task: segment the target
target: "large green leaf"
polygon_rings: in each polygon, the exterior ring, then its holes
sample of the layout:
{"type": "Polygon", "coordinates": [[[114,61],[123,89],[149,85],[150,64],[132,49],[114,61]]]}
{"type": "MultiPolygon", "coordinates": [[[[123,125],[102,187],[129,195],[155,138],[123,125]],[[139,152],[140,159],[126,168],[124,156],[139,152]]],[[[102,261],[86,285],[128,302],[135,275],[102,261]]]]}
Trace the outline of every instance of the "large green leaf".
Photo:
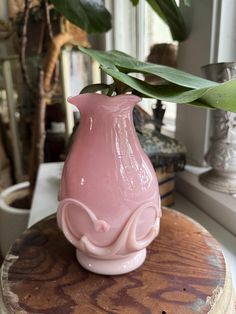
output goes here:
{"type": "Polygon", "coordinates": [[[118,70],[118,68],[121,72],[134,73],[152,74],[158,76],[172,83],[189,88],[195,89],[196,88],[203,88],[212,86],[216,86],[219,84],[202,78],[167,66],[138,61],[138,60],[122,52],[118,51],[111,51],[107,52],[101,51],[80,47],[81,52],[82,51],[91,57],[96,60],[105,67],[109,67],[118,70]]]}
{"type": "Polygon", "coordinates": [[[221,84],[215,88],[207,90],[201,99],[204,103],[209,104],[214,104],[214,107],[220,109],[224,109],[222,110],[236,112],[236,79],[235,79],[228,81],[221,84]]]}
{"type": "Polygon", "coordinates": [[[109,75],[131,87],[136,91],[143,97],[149,97],[166,101],[173,102],[181,104],[192,104],[199,107],[211,108],[215,108],[222,109],[228,111],[236,112],[236,79],[223,83],[213,87],[200,88],[196,89],[189,89],[176,85],[169,85],[155,86],[128,75],[128,74],[117,71],[111,68],[101,67],[102,70],[109,75]]]}
{"type": "Polygon", "coordinates": [[[111,16],[105,7],[102,0],[51,0],[57,10],[64,16],[72,23],[78,26],[83,29],[89,33],[97,33],[104,32],[108,31],[111,27],[111,16]]]}
{"type": "Polygon", "coordinates": [[[164,13],[161,9],[157,2],[154,0],[146,0],[149,4],[151,7],[162,20],[168,25],[168,22],[164,13]]]}
{"type": "Polygon", "coordinates": [[[133,89],[133,93],[139,94],[143,97],[149,97],[171,102],[192,104],[197,106],[209,108],[216,108],[236,112],[236,79],[226,82],[221,84],[197,77],[170,67],[165,67],[149,63],[141,62],[119,51],[104,52],[80,47],[81,51],[87,54],[99,62],[102,70],[116,80],[121,82],[133,89]],[[159,85],[155,86],[129,75],[130,72],[153,74],[165,78],[168,83],[167,85],[159,85]]]}
{"type": "Polygon", "coordinates": [[[101,69],[106,73],[111,76],[115,79],[120,81],[131,87],[138,92],[144,96],[152,98],[156,98],[162,100],[172,102],[176,102],[180,103],[191,102],[203,96],[205,89],[193,90],[188,89],[177,85],[163,85],[155,86],[136,78],[124,73],[115,70],[111,68],[107,68],[102,66],[101,69]]]}
{"type": "Polygon", "coordinates": [[[173,39],[178,41],[182,41],[186,39],[188,35],[188,31],[186,27],[184,19],[180,10],[175,1],[176,0],[146,0],[152,8],[169,27],[172,35],[173,39]]]}

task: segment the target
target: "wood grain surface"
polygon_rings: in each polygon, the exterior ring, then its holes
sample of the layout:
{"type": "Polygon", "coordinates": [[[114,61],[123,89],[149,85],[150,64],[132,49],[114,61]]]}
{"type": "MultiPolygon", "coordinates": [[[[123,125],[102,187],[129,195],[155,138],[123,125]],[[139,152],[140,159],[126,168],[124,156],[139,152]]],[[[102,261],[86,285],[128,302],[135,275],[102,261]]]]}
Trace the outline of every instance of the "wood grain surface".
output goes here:
{"type": "Polygon", "coordinates": [[[2,304],[2,313],[32,313],[58,314],[81,313],[85,314],[96,313],[118,313],[127,314],[134,313],[181,314],[204,313],[214,313],[226,314],[232,300],[232,287],[228,287],[226,295],[215,308],[218,299],[223,296],[228,281],[226,265],[219,245],[207,231],[194,221],[175,211],[164,209],[160,235],[149,247],[145,263],[137,270],[125,275],[115,276],[103,276],[90,273],[79,266],[75,257],[75,250],[66,240],[61,232],[57,228],[55,216],[51,216],[35,225],[24,233],[21,238],[16,241],[4,261],[1,271],[2,302],[5,306],[5,312],[2,304]]]}

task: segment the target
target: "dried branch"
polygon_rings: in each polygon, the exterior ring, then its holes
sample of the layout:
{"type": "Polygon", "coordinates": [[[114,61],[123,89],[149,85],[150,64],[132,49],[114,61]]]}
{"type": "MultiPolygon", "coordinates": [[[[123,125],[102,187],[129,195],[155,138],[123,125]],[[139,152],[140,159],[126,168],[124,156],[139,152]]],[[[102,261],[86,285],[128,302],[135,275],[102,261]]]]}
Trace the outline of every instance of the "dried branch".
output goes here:
{"type": "Polygon", "coordinates": [[[53,38],[53,40],[48,50],[48,54],[45,69],[44,85],[44,89],[46,92],[50,91],[51,87],[51,83],[53,75],[54,69],[55,71],[56,64],[58,60],[60,52],[62,47],[72,39],[72,36],[68,33],[61,33],[53,38]]]}
{"type": "Polygon", "coordinates": [[[40,31],[38,43],[37,53],[39,56],[42,52],[43,48],[43,43],[45,35],[45,22],[42,22],[40,29],[40,31]]]}
{"type": "Polygon", "coordinates": [[[45,10],[46,22],[47,26],[50,39],[53,40],[53,33],[50,17],[50,6],[49,8],[48,0],[45,0],[45,10]]]}
{"type": "Polygon", "coordinates": [[[46,103],[46,99],[43,87],[44,75],[43,70],[40,70],[39,76],[38,95],[38,99],[37,104],[35,110],[34,122],[33,127],[32,146],[30,170],[30,185],[32,192],[34,188],[36,180],[38,167],[44,160],[44,146],[46,134],[45,127],[45,121],[46,103]]]}
{"type": "Polygon", "coordinates": [[[44,145],[46,133],[45,128],[45,110],[46,106],[45,101],[45,95],[43,87],[44,75],[44,74],[43,70],[40,71],[39,84],[39,98],[37,112],[38,121],[40,122],[38,125],[36,148],[37,152],[38,160],[38,164],[42,163],[44,160],[44,145]]]}
{"type": "Polygon", "coordinates": [[[28,76],[26,64],[26,60],[25,55],[26,57],[27,36],[27,28],[29,17],[29,0],[25,0],[25,5],[24,9],[23,22],[22,34],[21,43],[21,48],[20,61],[22,72],[23,78],[26,84],[31,91],[34,91],[32,84],[30,82],[29,76],[28,76]]]}
{"type": "Polygon", "coordinates": [[[54,73],[53,80],[51,84],[51,92],[54,94],[58,85],[59,79],[59,60],[57,60],[55,67],[54,73]]]}
{"type": "Polygon", "coordinates": [[[45,124],[46,107],[48,103],[50,103],[58,85],[59,75],[59,61],[58,63],[59,56],[62,46],[72,39],[69,33],[60,34],[54,37],[50,17],[50,8],[47,0],[45,0],[45,18],[42,22],[40,37],[39,49],[42,49],[45,30],[47,28],[51,42],[48,48],[48,53],[46,57],[44,70],[40,69],[39,74],[38,87],[35,91],[32,86],[27,72],[26,61],[27,30],[27,26],[29,17],[29,0],[25,0],[25,5],[21,46],[21,66],[24,79],[29,89],[33,92],[36,103],[32,128],[32,149],[30,159],[30,167],[29,175],[31,190],[31,197],[32,197],[37,175],[37,173],[39,166],[44,160],[44,147],[46,135],[45,124]],[[45,29],[45,23],[47,27],[45,29]]]}
{"type": "MultiPolygon", "coordinates": [[[[53,70],[54,75],[51,75],[51,80],[50,84],[51,88],[50,94],[54,94],[55,91],[57,87],[59,79],[59,64],[58,59],[53,70]]],[[[46,22],[49,34],[49,36],[51,40],[52,43],[54,39],[54,38],[52,26],[50,16],[50,7],[48,3],[48,0],[45,0],[45,10],[46,22]]],[[[50,98],[53,96],[49,95],[48,94],[48,98],[50,98]]],[[[48,64],[49,61],[48,60],[46,64],[48,64]]],[[[47,76],[47,72],[46,75],[44,76],[47,76]]],[[[46,92],[49,93],[49,91],[46,92]]],[[[49,48],[50,50],[50,47],[49,48]]],[[[45,89],[45,86],[44,87],[45,89]]]]}

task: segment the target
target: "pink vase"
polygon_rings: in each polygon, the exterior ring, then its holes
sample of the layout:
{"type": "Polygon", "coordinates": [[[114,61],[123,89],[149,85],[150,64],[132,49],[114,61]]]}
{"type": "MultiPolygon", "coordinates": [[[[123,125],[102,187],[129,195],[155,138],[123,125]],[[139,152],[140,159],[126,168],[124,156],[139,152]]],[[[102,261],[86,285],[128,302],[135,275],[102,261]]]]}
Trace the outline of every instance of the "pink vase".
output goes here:
{"type": "Polygon", "coordinates": [[[99,94],[82,94],[68,99],[68,101],[79,108],[81,116],[80,125],[75,135],[74,141],[64,166],[59,195],[59,206],[57,214],[58,224],[68,240],[77,248],[77,259],[83,267],[93,272],[103,274],[120,274],[128,272],[137,268],[144,262],[146,255],[146,248],[158,234],[161,212],[159,191],[155,172],[148,158],[141,147],[132,122],[132,110],[134,105],[140,101],[139,97],[127,94],[111,97],[99,94]]]}

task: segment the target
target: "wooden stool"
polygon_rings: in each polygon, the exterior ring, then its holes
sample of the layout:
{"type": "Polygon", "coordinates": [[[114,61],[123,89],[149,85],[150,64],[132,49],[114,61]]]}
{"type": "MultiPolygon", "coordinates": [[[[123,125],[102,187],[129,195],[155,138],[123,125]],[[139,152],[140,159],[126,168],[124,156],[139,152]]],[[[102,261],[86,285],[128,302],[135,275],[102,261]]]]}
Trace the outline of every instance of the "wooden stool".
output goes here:
{"type": "Polygon", "coordinates": [[[234,303],[234,298],[231,278],[219,245],[205,229],[193,220],[173,210],[164,209],[160,235],[149,247],[146,262],[138,269],[128,274],[117,276],[102,276],[91,273],[83,269],[77,262],[75,255],[75,250],[66,240],[61,232],[57,229],[55,215],[43,220],[24,233],[21,238],[17,240],[6,257],[1,270],[2,303],[6,309],[0,313],[36,313],[59,314],[80,313],[84,314],[111,313],[133,314],[142,313],[173,314],[209,313],[220,314],[235,314],[234,303]]]}

